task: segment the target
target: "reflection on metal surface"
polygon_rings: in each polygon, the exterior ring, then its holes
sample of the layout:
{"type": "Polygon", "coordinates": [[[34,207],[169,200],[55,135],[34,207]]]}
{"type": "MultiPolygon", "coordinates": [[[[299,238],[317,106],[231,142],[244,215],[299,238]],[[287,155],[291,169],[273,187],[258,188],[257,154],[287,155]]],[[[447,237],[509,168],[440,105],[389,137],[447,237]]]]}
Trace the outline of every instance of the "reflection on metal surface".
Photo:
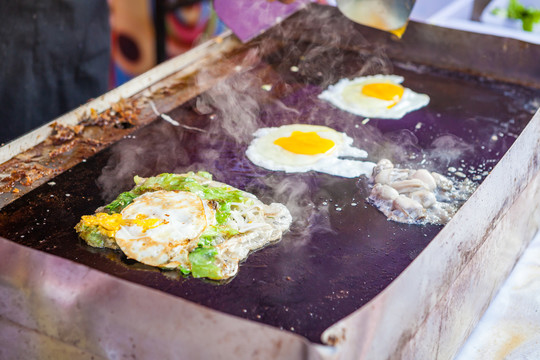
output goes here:
{"type": "MultiPolygon", "coordinates": [[[[540,359],[540,351],[539,316],[540,299],[538,295],[540,291],[540,231],[518,261],[508,278],[499,290],[492,302],[455,360],[505,359],[509,360],[526,359],[540,359]]],[[[540,224],[540,203],[537,203],[533,213],[532,221],[540,224]]],[[[540,184],[540,177],[530,184],[540,184]]]]}
{"type": "Polygon", "coordinates": [[[170,359],[221,358],[253,359],[304,358],[311,354],[310,358],[319,359],[315,346],[308,350],[308,342],[300,337],[283,332],[276,329],[223,314],[151,289],[130,283],[63,259],[21,246],[0,238],[0,310],[0,358],[5,359],[38,358],[71,359],[76,358],[159,358],[170,359]],[[17,340],[12,338],[13,333],[17,333],[17,340]]]}

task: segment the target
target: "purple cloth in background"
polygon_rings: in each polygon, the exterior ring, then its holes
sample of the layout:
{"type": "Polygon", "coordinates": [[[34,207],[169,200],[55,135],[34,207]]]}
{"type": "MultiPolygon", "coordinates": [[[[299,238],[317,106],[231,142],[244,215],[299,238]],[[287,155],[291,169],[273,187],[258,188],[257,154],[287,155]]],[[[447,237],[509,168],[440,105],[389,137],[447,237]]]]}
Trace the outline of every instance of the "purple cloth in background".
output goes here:
{"type": "Polygon", "coordinates": [[[278,1],[258,0],[214,0],[214,7],[219,17],[235,34],[242,42],[247,42],[269,28],[292,14],[306,5],[311,0],[297,0],[290,4],[284,4],[278,1]]]}

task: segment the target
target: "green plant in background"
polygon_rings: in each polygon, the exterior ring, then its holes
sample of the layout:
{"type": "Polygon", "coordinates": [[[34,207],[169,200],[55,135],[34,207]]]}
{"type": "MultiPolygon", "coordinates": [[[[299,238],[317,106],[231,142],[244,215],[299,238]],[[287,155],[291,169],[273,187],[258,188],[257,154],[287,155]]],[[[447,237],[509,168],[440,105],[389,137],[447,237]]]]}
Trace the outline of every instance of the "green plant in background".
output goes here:
{"type": "Polygon", "coordinates": [[[517,0],[510,0],[507,9],[495,8],[491,13],[498,16],[506,17],[510,19],[521,20],[523,30],[528,31],[532,31],[534,24],[540,22],[540,10],[532,7],[526,7],[517,0]]]}

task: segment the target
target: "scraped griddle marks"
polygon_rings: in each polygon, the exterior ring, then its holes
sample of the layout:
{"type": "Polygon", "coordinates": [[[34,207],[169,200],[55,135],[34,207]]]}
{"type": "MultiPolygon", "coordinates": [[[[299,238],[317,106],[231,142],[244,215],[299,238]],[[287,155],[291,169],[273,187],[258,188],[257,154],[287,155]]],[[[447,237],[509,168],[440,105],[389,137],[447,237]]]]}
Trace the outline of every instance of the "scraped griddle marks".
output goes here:
{"type": "Polygon", "coordinates": [[[58,170],[47,167],[37,163],[25,164],[27,163],[18,163],[14,164],[10,173],[8,176],[3,178],[0,183],[0,193],[12,191],[17,194],[19,191],[15,186],[19,184],[23,186],[30,186],[36,181],[44,177],[54,175],[59,172],[58,170]]]}
{"type": "Polygon", "coordinates": [[[102,113],[98,114],[95,109],[91,109],[89,115],[81,121],[81,125],[77,126],[97,126],[107,128],[113,127],[118,128],[128,128],[136,125],[138,121],[138,116],[142,110],[137,107],[138,100],[133,100],[132,102],[128,102],[124,99],[122,99],[113,105],[108,109],[102,113]]]}
{"type": "Polygon", "coordinates": [[[91,108],[90,114],[83,116],[83,120],[78,124],[73,126],[63,125],[56,122],[51,124],[52,132],[50,136],[33,148],[19,155],[0,166],[0,172],[3,176],[0,181],[0,193],[12,192],[16,194],[20,192],[21,188],[30,187],[40,179],[49,178],[61,172],[95,153],[102,148],[126,135],[130,128],[140,125],[138,119],[141,109],[138,105],[138,100],[128,101],[123,99],[111,106],[111,108],[100,114],[91,108]]]}
{"type": "Polygon", "coordinates": [[[150,105],[150,99],[162,113],[169,111],[201,93],[236,71],[234,64],[243,64],[247,69],[251,69],[254,62],[259,62],[258,57],[250,53],[248,47],[241,45],[219,54],[218,62],[211,56],[198,62],[197,68],[182,69],[177,73],[158,82],[144,91],[126,99],[121,99],[99,114],[94,108],[81,116],[78,124],[73,126],[61,125],[57,123],[52,123],[53,133],[41,143],[0,165],[0,208],[12,201],[105,148],[155,120],[156,116],[150,105]],[[200,74],[204,64],[210,65],[204,68],[204,75],[200,74]]]}

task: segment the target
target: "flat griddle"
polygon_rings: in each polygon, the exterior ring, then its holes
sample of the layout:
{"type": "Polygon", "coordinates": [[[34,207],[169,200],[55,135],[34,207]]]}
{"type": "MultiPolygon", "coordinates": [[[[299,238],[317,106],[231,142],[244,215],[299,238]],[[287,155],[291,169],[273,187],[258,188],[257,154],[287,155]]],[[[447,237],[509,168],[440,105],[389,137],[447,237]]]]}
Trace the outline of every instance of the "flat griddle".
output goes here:
{"type": "Polygon", "coordinates": [[[367,178],[349,179],[313,172],[294,174],[267,171],[250,163],[243,153],[252,138],[248,130],[293,123],[305,123],[330,126],[354,138],[356,146],[367,149],[371,162],[386,157],[402,166],[425,167],[460,180],[450,168],[456,168],[479,185],[512,145],[532,117],[540,92],[538,88],[484,77],[471,73],[398,59],[383,60],[384,66],[375,65],[370,71],[361,67],[373,58],[350,45],[314,51],[314,43],[302,37],[292,40],[283,37],[285,27],[247,45],[247,49],[259,49],[251,55],[250,64],[205,92],[167,112],[180,123],[205,130],[201,132],[174,126],[159,118],[1,209],[0,216],[0,235],[19,244],[68,259],[123,279],[161,291],[222,312],[296,333],[320,344],[323,331],[365,305],[390,284],[429,244],[444,227],[439,225],[408,225],[387,221],[384,215],[368,204],[369,183],[367,178]],[[165,172],[182,172],[199,170],[212,172],[214,179],[251,192],[265,202],[281,202],[289,205],[295,217],[291,230],[279,242],[252,254],[240,267],[238,275],[224,283],[186,277],[176,272],[157,270],[130,260],[115,251],[91,248],[78,238],[73,228],[82,215],[89,214],[121,192],[131,188],[133,175],[149,176],[165,172]],[[404,86],[431,96],[429,105],[398,120],[366,119],[346,113],[317,98],[321,91],[341,78],[381,72],[404,76],[404,86]],[[248,106],[253,98],[257,101],[256,111],[245,123],[235,124],[234,115],[220,107],[220,96],[237,98],[232,107],[248,106]],[[237,126],[238,132],[223,130],[224,123],[237,126]],[[261,87],[272,84],[270,92],[261,87]]]}

